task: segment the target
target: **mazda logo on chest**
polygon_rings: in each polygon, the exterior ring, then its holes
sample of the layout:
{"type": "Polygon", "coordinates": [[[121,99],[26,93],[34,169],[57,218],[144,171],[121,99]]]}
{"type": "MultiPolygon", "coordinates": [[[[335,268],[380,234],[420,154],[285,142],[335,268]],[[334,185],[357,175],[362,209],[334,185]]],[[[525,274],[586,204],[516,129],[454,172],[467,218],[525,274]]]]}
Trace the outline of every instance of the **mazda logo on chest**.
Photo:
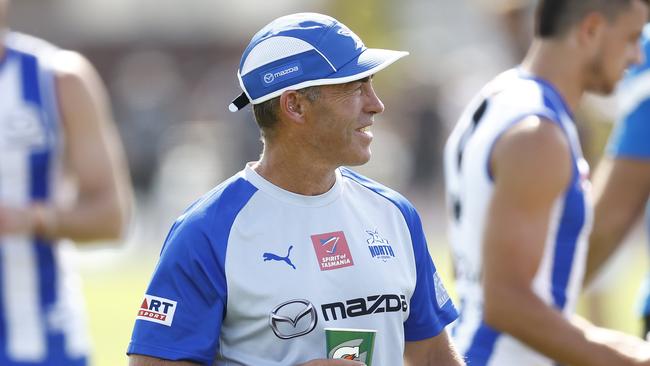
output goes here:
{"type": "Polygon", "coordinates": [[[295,299],[280,304],[271,311],[269,318],[269,324],[275,335],[282,339],[289,339],[305,335],[315,329],[317,322],[317,313],[315,307],[310,301],[302,299],[295,299]]]}

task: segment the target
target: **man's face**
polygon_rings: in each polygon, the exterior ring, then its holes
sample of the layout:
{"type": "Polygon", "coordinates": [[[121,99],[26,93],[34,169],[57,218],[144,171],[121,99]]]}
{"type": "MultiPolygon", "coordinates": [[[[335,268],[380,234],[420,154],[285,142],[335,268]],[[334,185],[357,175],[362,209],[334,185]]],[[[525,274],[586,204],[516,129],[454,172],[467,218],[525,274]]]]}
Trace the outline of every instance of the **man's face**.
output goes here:
{"type": "Polygon", "coordinates": [[[352,166],[365,164],[370,158],[371,154],[370,146],[373,136],[369,129],[374,120],[374,115],[380,113],[384,110],[384,106],[374,91],[371,78],[366,78],[358,81],[342,84],[320,87],[320,96],[312,103],[313,108],[308,120],[309,134],[306,142],[315,153],[314,158],[325,164],[337,167],[345,165],[352,166]]]}
{"type": "Polygon", "coordinates": [[[648,16],[648,6],[640,0],[633,0],[630,6],[620,12],[618,16],[604,25],[605,29],[598,50],[589,67],[589,80],[587,89],[600,94],[611,94],[627,68],[632,65],[642,62],[643,55],[640,46],[639,38],[648,16]]]}

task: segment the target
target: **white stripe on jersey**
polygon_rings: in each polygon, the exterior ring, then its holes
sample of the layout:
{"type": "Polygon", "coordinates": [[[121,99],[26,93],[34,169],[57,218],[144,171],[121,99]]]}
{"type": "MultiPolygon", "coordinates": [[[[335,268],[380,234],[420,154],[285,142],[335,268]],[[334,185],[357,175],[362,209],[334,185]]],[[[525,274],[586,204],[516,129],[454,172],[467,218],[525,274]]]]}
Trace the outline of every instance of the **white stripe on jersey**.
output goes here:
{"type": "MultiPolygon", "coordinates": [[[[5,331],[7,336],[6,353],[15,360],[26,361],[40,361],[46,356],[46,344],[40,305],[39,288],[37,276],[38,268],[33,246],[28,236],[2,236],[0,247],[2,275],[3,301],[5,324],[5,331]]],[[[10,206],[24,206],[28,200],[29,174],[28,157],[23,150],[7,150],[0,153],[0,185],[0,202],[10,206]],[[11,183],[7,184],[7,177],[11,177],[11,183]]]]}
{"type": "Polygon", "coordinates": [[[58,274],[57,293],[59,294],[56,305],[48,314],[48,321],[51,323],[60,322],[60,328],[65,337],[65,343],[64,345],[67,355],[72,358],[77,358],[88,354],[90,347],[90,343],[86,321],[83,296],[80,290],[82,286],[80,277],[74,269],[76,251],[71,242],[59,242],[54,253],[58,274]]]}
{"type": "MultiPolygon", "coordinates": [[[[34,238],[26,236],[0,236],[0,269],[2,273],[2,305],[6,339],[0,339],[0,352],[13,361],[22,362],[40,362],[48,356],[59,357],[59,352],[64,352],[71,359],[87,356],[89,345],[80,281],[72,269],[67,248],[72,246],[59,242],[53,243],[51,248],[55,266],[55,289],[47,288],[44,292],[53,293],[55,302],[43,308],[40,260],[34,238]],[[63,334],[63,349],[52,348],[48,341],[56,334],[63,334]]],[[[57,186],[61,178],[61,158],[63,138],[58,120],[59,116],[54,78],[48,55],[57,50],[54,46],[32,37],[16,33],[9,33],[5,41],[10,49],[0,67],[0,86],[2,93],[0,100],[0,205],[27,207],[32,199],[32,154],[48,148],[50,155],[47,183],[50,201],[56,200],[57,186]],[[37,57],[37,77],[32,79],[39,84],[29,86],[38,89],[41,106],[24,100],[21,62],[18,51],[37,57]],[[17,121],[34,128],[11,129],[6,126],[17,121]]]]}

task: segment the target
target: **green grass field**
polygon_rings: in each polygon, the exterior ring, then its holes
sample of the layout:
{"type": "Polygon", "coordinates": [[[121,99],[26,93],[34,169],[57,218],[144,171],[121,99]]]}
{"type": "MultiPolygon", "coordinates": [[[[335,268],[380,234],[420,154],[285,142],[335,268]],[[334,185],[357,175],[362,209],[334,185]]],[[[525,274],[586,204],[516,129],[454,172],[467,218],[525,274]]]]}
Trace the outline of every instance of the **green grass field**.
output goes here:
{"type": "MultiPolygon", "coordinates": [[[[82,268],[82,273],[94,347],[93,366],[118,366],[128,364],[125,354],[135,317],[139,307],[151,272],[155,264],[155,254],[141,254],[142,258],[125,263],[116,259],[98,266],[86,263],[82,268]]],[[[581,302],[580,312],[590,318],[589,312],[594,313],[594,308],[600,308],[597,312],[599,324],[637,334],[640,328],[634,309],[634,304],[639,283],[643,277],[648,264],[646,251],[642,243],[633,243],[628,245],[624,253],[616,258],[605,275],[608,279],[598,292],[590,291],[591,295],[581,302]],[[597,303],[593,302],[594,294],[601,300],[597,303]]],[[[431,254],[453,298],[454,294],[449,253],[443,244],[431,248],[431,254]]]]}

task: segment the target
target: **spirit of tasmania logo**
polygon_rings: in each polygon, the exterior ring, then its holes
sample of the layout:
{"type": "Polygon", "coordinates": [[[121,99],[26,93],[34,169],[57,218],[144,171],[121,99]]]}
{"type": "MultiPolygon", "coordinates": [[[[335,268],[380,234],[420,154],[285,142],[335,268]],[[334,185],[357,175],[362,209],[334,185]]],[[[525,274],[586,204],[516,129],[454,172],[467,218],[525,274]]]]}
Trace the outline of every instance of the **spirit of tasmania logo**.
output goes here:
{"type": "Polygon", "coordinates": [[[319,265],[321,271],[332,270],[354,265],[347,241],[343,232],[339,231],[340,232],[335,232],[313,235],[311,237],[319,265]]]}
{"type": "Polygon", "coordinates": [[[176,308],[177,302],[169,299],[148,295],[145,295],[137,316],[136,319],[144,320],[161,324],[168,326],[171,326],[176,308]]]}

